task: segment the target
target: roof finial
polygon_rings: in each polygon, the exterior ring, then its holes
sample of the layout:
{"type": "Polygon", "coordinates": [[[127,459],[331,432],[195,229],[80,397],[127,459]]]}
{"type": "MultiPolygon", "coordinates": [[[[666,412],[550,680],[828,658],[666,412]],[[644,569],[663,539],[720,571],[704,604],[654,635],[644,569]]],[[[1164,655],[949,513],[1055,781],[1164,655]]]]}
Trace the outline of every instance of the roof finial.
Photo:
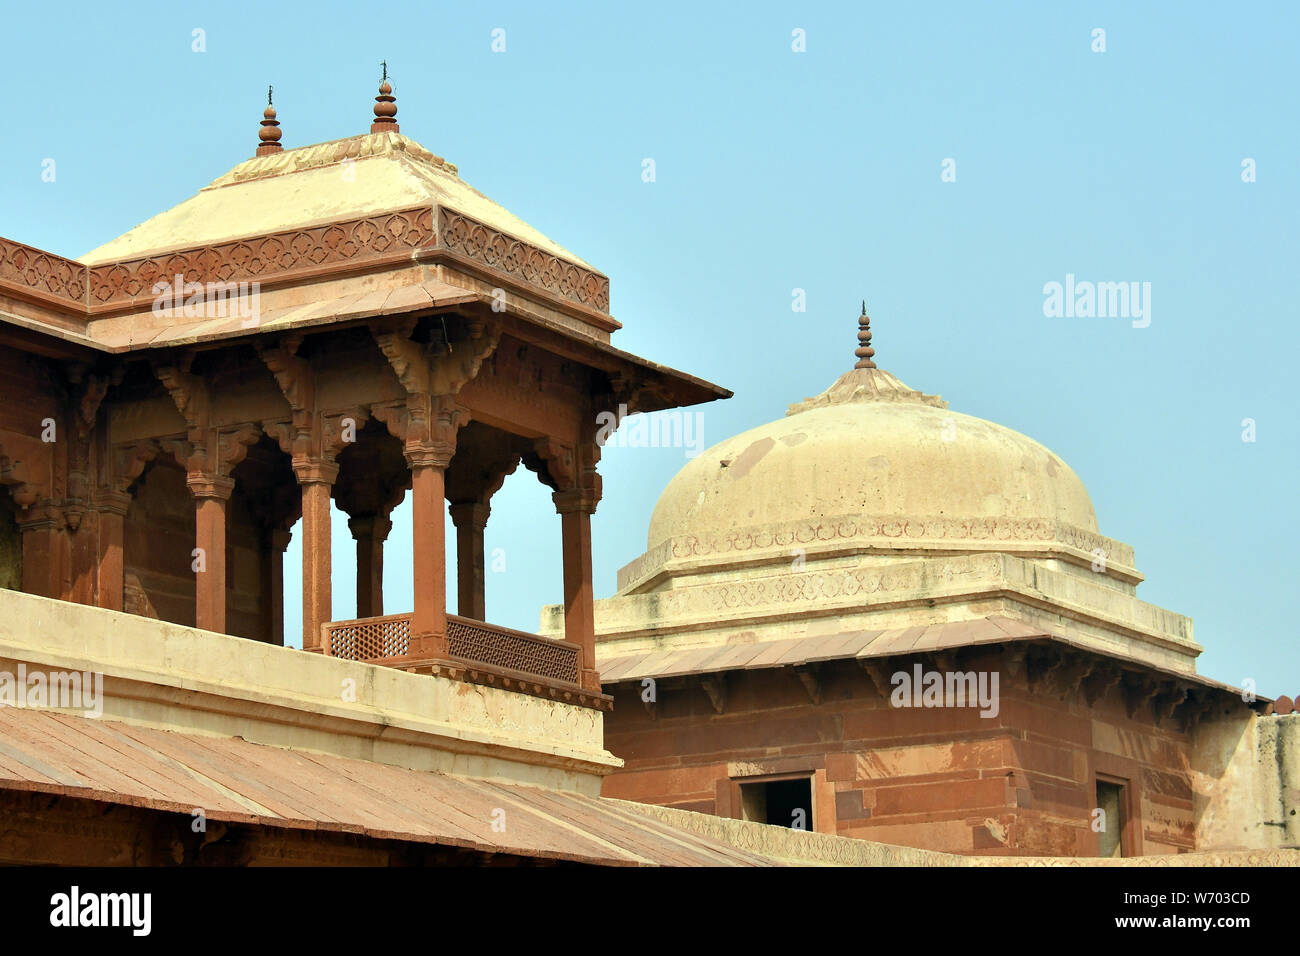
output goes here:
{"type": "Polygon", "coordinates": [[[371,133],[391,132],[395,133],[399,131],[399,126],[395,118],[397,111],[395,103],[395,97],[391,95],[392,88],[388,81],[386,60],[381,61],[382,75],[381,84],[374,108],[375,119],[370,128],[371,133]]]}
{"type": "Polygon", "coordinates": [[[870,330],[870,320],[866,309],[865,300],[862,301],[862,313],[859,318],[859,328],[858,335],[859,345],[855,352],[858,360],[853,368],[858,369],[873,369],[878,368],[873,360],[875,351],[870,345],[872,334],[870,330]]]}
{"type": "Polygon", "coordinates": [[[259,132],[259,142],[255,155],[259,157],[280,152],[284,149],[279,142],[282,132],[276,119],[277,114],[272,104],[273,87],[268,86],[268,105],[264,112],[264,118],[261,122],[261,128],[259,132]]]}

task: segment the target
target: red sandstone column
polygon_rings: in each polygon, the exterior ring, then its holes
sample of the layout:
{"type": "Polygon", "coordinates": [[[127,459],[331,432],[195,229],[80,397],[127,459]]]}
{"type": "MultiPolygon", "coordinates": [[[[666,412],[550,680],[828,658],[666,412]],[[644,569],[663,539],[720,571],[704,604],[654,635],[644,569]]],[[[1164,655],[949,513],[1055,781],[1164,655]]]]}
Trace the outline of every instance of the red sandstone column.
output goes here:
{"type": "Polygon", "coordinates": [[[357,617],[362,618],[383,616],[383,564],[384,544],[392,528],[391,520],[381,514],[349,518],[348,525],[357,544],[357,617]]]}
{"type": "Polygon", "coordinates": [[[76,603],[91,606],[96,606],[99,550],[99,515],[95,510],[69,513],[69,556],[70,588],[67,598],[76,603]]]}
{"type": "Polygon", "coordinates": [[[96,502],[99,517],[98,526],[98,556],[96,576],[96,602],[99,607],[120,611],[124,609],[124,521],[131,499],[129,494],[118,492],[108,492],[100,495],[96,502]]]}
{"type": "Polygon", "coordinates": [[[490,512],[490,506],[477,502],[464,502],[451,505],[450,514],[457,531],[457,558],[458,614],[464,617],[485,621],[485,574],[484,531],[490,512]]]}
{"type": "Polygon", "coordinates": [[[332,620],[330,502],[332,485],[338,474],[337,463],[304,461],[294,463],[294,470],[301,487],[303,536],[302,543],[303,650],[322,653],[322,625],[332,620]]]}
{"type": "Polygon", "coordinates": [[[16,520],[22,532],[23,563],[22,568],[22,590],[26,593],[62,600],[70,599],[70,589],[67,572],[70,562],[70,549],[66,524],[61,512],[47,505],[32,505],[25,516],[16,520]]]}
{"type": "Polygon", "coordinates": [[[196,571],[195,627],[225,634],[227,590],[226,556],[227,505],[235,485],[234,479],[191,473],[187,478],[187,483],[196,500],[196,548],[201,551],[201,556],[195,556],[195,562],[201,561],[196,571]]]}
{"type": "Polygon", "coordinates": [[[595,668],[594,646],[595,642],[593,576],[591,548],[590,517],[595,505],[582,491],[555,491],[553,498],[562,521],[562,542],[565,609],[565,639],[581,648],[581,683],[585,689],[599,692],[600,688],[599,676],[595,668]]]}
{"type": "Polygon", "coordinates": [[[446,459],[432,454],[408,455],[412,471],[413,515],[413,564],[414,608],[412,623],[411,656],[444,658],[448,655],[446,635],[445,540],[443,509],[446,459]]]}
{"type": "Polygon", "coordinates": [[[271,643],[280,646],[284,646],[284,588],[283,583],[284,555],[291,538],[291,532],[286,529],[278,528],[269,531],[268,568],[268,612],[269,618],[267,631],[271,643]]]}

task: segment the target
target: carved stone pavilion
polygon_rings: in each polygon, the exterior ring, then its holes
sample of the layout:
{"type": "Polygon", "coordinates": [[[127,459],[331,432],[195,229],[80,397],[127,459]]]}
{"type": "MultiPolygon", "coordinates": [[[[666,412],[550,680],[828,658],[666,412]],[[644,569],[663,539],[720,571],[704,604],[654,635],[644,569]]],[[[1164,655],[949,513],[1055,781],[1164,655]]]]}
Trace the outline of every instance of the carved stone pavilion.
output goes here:
{"type": "Polygon", "coordinates": [[[590,520],[601,495],[595,427],[597,411],[619,406],[645,411],[724,398],[726,390],[613,348],[608,278],[467,185],[451,164],[398,133],[392,89],[384,82],[370,134],[292,150],[281,149],[274,108],[267,107],[258,153],[183,202],[75,261],[0,240],[5,380],[0,435],[10,522],[20,528],[22,590],[282,645],[282,559],[291,525],[302,517],[303,650],[385,663],[605,706],[593,667],[590,520]],[[562,525],[566,628],[562,642],[495,627],[484,620],[483,535],[493,493],[520,462],[550,488],[562,525]],[[414,506],[414,608],[411,614],[385,615],[381,569],[390,513],[409,490],[414,506]],[[357,545],[357,621],[331,622],[330,499],[346,514],[357,545]],[[444,583],[443,500],[457,528],[458,615],[448,615],[444,583]],[[255,317],[247,306],[252,282],[258,284],[255,317]]]}

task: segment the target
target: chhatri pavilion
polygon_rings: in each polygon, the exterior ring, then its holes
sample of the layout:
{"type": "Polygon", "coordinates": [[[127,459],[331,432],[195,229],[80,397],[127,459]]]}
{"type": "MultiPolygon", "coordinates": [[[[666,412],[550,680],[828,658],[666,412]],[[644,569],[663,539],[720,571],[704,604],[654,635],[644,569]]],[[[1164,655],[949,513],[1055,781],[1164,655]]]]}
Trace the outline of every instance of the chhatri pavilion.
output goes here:
{"type": "Polygon", "coordinates": [[[647,554],[621,573],[616,597],[594,601],[591,523],[601,497],[601,414],[655,412],[729,397],[728,390],[614,347],[609,278],[468,185],[454,165],[398,132],[396,99],[385,78],[366,133],[287,150],[269,101],[253,154],[186,200],[75,260],[0,237],[0,818],[0,863],[119,865],[237,864],[984,865],[1003,859],[1183,852],[1193,862],[1295,862],[1291,746],[1298,717],[1261,717],[1232,690],[1198,676],[1189,620],[1138,601],[1131,549],[1099,533],[1086,490],[1062,461],[1022,435],[956,413],[873,366],[866,331],[859,367],[786,419],[722,443],[684,468],[655,509],[647,554]],[[549,488],[561,531],[563,592],[536,635],[494,625],[485,618],[483,537],[494,492],[521,465],[549,488]],[[1004,673],[997,719],[968,709],[890,709],[890,681],[910,666],[1004,673]],[[385,544],[394,507],[411,495],[413,608],[395,609],[383,594],[385,544]],[[356,620],[334,620],[330,505],[345,513],[357,549],[356,620]],[[285,645],[284,555],[292,532],[302,541],[302,649],[285,645]],[[446,594],[445,516],[455,527],[455,609],[446,594]],[[1102,799],[1119,822],[1100,844],[1087,814],[1102,799]]]}
{"type": "Polygon", "coordinates": [[[12,521],[20,530],[22,590],[283,645],[282,557],[290,528],[301,517],[304,650],[355,659],[397,658],[460,674],[462,659],[525,674],[602,707],[592,659],[590,520],[601,495],[595,427],[598,411],[620,405],[645,411],[727,397],[723,389],[610,346],[609,281],[605,276],[464,183],[454,166],[399,133],[391,87],[385,81],[368,135],[284,151],[273,106],[267,109],[256,154],[178,205],[74,261],[5,241],[2,251],[8,396],[0,427],[12,521]],[[484,621],[483,534],[493,494],[521,462],[551,489],[562,527],[567,628],[560,643],[493,627],[484,621]],[[414,610],[410,615],[384,615],[381,566],[390,513],[409,491],[414,507],[414,610]],[[346,514],[357,543],[357,622],[331,625],[330,499],[346,514]],[[457,527],[459,616],[447,617],[443,561],[443,500],[457,527]],[[43,441],[44,420],[51,418],[62,440],[43,441]]]}

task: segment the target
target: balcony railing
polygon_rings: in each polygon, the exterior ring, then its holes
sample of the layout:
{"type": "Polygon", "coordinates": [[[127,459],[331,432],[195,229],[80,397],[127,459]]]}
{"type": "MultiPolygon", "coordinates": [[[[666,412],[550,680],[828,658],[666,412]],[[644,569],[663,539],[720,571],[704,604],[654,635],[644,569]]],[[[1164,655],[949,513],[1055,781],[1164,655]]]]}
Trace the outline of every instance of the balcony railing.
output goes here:
{"type": "MultiPolygon", "coordinates": [[[[581,681],[579,647],[575,645],[454,615],[447,615],[447,639],[450,658],[465,665],[481,667],[521,683],[531,680],[549,685],[579,685],[581,681]]],[[[324,650],[327,655],[366,663],[399,665],[410,650],[412,614],[406,614],[333,622],[324,626],[324,650]]]]}

